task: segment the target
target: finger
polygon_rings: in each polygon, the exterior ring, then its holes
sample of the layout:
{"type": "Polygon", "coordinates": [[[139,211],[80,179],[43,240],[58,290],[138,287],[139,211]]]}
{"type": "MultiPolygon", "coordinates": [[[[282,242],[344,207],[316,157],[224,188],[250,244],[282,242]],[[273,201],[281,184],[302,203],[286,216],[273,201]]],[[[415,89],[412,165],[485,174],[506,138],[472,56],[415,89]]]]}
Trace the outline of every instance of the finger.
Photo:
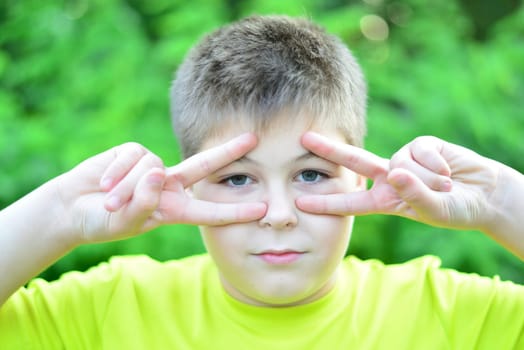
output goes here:
{"type": "Polygon", "coordinates": [[[113,220],[114,224],[118,227],[114,227],[113,230],[120,231],[124,229],[129,230],[129,233],[137,233],[135,231],[141,231],[145,229],[151,229],[160,223],[152,219],[153,214],[158,207],[161,198],[162,190],[165,179],[165,171],[161,168],[153,168],[144,174],[134,189],[132,200],[128,202],[121,212],[115,213],[119,215],[120,220],[113,220]]]}
{"type": "Polygon", "coordinates": [[[201,200],[189,199],[186,203],[179,208],[174,208],[172,217],[165,218],[171,222],[201,225],[209,225],[213,226],[254,221],[260,219],[265,215],[267,208],[266,204],[262,203],[218,203],[205,201],[201,200]]]}
{"type": "Polygon", "coordinates": [[[390,172],[387,179],[388,183],[395,189],[398,195],[406,205],[402,207],[406,210],[398,210],[398,214],[418,220],[422,220],[425,218],[437,218],[436,222],[442,222],[444,213],[442,210],[441,201],[438,192],[434,192],[425,185],[422,180],[407,170],[398,168],[390,172]]]}
{"type": "Polygon", "coordinates": [[[139,160],[125,176],[124,178],[120,180],[112,190],[107,194],[105,204],[106,209],[110,211],[115,211],[119,209],[130,200],[136,191],[136,187],[138,183],[142,178],[144,174],[149,172],[153,168],[158,168],[162,169],[163,167],[162,161],[155,155],[151,153],[147,153],[139,160]]]}
{"type": "Polygon", "coordinates": [[[301,140],[304,147],[321,157],[340,165],[368,178],[375,179],[381,175],[387,174],[388,168],[388,160],[380,157],[372,153],[361,148],[339,142],[335,142],[319,134],[312,132],[307,132],[303,135],[301,140]]]}
{"type": "Polygon", "coordinates": [[[114,159],[101,177],[100,182],[101,189],[105,191],[109,191],[123,178],[127,175],[127,174],[134,166],[148,151],[144,147],[137,143],[127,143],[116,147],[109,151],[108,152],[114,159]]]}
{"type": "Polygon", "coordinates": [[[394,154],[390,162],[390,172],[394,169],[405,169],[414,174],[423,181],[425,185],[434,190],[439,191],[450,191],[452,186],[451,177],[442,175],[422,165],[414,159],[410,146],[406,146],[394,154]]]}
{"type": "Polygon", "coordinates": [[[296,199],[296,204],[299,209],[314,214],[343,215],[363,215],[377,213],[383,213],[388,204],[384,201],[376,201],[373,197],[370,191],[359,191],[361,192],[342,193],[323,195],[309,195],[300,197],[296,199]]]}
{"type": "Polygon", "coordinates": [[[413,159],[421,165],[429,170],[441,175],[449,177],[452,174],[449,166],[442,154],[443,142],[437,138],[429,136],[423,136],[415,139],[409,148],[413,159]]]}
{"type": "Polygon", "coordinates": [[[211,148],[195,155],[174,166],[167,169],[167,173],[169,177],[176,177],[177,181],[181,182],[185,188],[204,178],[219,169],[240,158],[255,147],[257,143],[256,137],[251,133],[245,133],[219,146],[211,148]]]}

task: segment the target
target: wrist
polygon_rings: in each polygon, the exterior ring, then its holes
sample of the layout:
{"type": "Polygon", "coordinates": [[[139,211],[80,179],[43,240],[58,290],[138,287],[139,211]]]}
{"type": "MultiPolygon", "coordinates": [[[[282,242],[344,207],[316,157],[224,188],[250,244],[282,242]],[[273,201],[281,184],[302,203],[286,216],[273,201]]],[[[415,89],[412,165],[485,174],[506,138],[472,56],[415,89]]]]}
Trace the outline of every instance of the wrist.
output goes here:
{"type": "Polygon", "coordinates": [[[488,234],[507,248],[519,256],[524,258],[524,215],[522,214],[524,210],[524,176],[517,171],[503,164],[495,162],[497,169],[497,178],[494,190],[488,198],[487,207],[489,212],[482,227],[482,231],[488,234]]]}
{"type": "Polygon", "coordinates": [[[74,212],[75,202],[74,204],[75,197],[70,192],[63,190],[72,187],[67,185],[69,172],[61,175],[55,178],[48,183],[49,187],[49,191],[44,191],[43,196],[48,197],[46,201],[51,201],[55,204],[51,206],[49,214],[49,219],[47,232],[49,232],[49,238],[55,244],[60,244],[66,249],[71,250],[82,244],[82,235],[80,225],[81,219],[75,217],[74,212]]]}

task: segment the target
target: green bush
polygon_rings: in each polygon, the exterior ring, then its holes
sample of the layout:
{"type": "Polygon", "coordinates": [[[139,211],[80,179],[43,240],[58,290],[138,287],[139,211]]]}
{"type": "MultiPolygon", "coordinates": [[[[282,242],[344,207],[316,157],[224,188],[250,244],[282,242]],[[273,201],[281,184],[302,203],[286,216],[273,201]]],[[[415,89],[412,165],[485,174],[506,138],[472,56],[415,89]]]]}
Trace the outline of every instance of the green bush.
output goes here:
{"type": "MultiPolygon", "coordinates": [[[[205,33],[231,20],[254,13],[281,13],[311,17],[348,43],[364,68],[369,82],[369,133],[367,148],[386,158],[417,135],[430,134],[461,144],[487,156],[500,160],[522,172],[524,168],[523,116],[524,100],[524,11],[520,7],[482,28],[485,37],[477,35],[479,22],[469,7],[467,13],[457,1],[428,2],[420,0],[351,2],[310,0],[302,2],[194,0],[190,2],[159,0],[84,0],[50,1],[3,1],[0,11],[0,207],[5,207],[47,180],[69,169],[85,158],[125,141],[140,142],[163,158],[168,165],[179,161],[178,149],[169,127],[168,89],[175,69],[189,48],[205,33]],[[362,34],[360,20],[369,13],[381,16],[389,26],[386,40],[369,40],[362,34]]],[[[498,274],[505,278],[524,283],[521,262],[478,232],[454,232],[430,227],[396,217],[369,216],[358,218],[350,253],[395,262],[430,253],[440,256],[446,266],[487,275],[498,274]]],[[[70,269],[83,270],[115,254],[148,254],[162,260],[203,252],[203,247],[195,227],[169,226],[130,240],[80,247],[52,266],[42,275],[49,280],[70,269]]]]}

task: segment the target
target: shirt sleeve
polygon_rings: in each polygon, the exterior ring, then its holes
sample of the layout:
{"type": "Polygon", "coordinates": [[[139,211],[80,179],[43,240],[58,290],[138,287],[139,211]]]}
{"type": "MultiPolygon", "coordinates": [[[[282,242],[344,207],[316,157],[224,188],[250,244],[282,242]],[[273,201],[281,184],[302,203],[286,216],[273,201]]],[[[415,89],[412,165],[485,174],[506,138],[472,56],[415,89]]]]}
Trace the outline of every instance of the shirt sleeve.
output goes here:
{"type": "Polygon", "coordinates": [[[501,281],[498,276],[491,278],[470,274],[460,273],[454,270],[442,269],[436,269],[429,272],[426,276],[429,284],[435,312],[447,334],[449,343],[456,349],[524,349],[524,287],[509,281],[501,281]]]}
{"type": "Polygon", "coordinates": [[[98,320],[103,319],[105,306],[110,301],[113,288],[120,275],[120,270],[106,262],[83,273],[79,272],[70,272],[63,275],[59,280],[50,282],[40,279],[33,280],[29,285],[18,290],[0,309],[0,348],[5,350],[16,349],[52,349],[75,348],[97,348],[97,340],[99,336],[97,329],[98,320]]]}

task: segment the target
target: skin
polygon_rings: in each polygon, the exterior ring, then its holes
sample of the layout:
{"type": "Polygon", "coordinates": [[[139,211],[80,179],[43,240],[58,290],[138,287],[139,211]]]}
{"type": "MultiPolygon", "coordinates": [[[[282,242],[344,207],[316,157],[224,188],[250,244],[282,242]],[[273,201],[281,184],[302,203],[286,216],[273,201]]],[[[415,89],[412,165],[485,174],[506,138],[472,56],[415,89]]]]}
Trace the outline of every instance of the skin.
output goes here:
{"type": "MultiPolygon", "coordinates": [[[[256,237],[267,233],[273,243],[286,235],[286,227],[299,227],[307,215],[321,215],[315,220],[324,221],[331,232],[338,231],[351,221],[347,216],[381,213],[403,216],[437,226],[477,229],[489,235],[520,257],[524,258],[524,176],[515,170],[464,148],[433,137],[422,137],[410,142],[388,160],[335,139],[308,131],[301,138],[302,147],[340,168],[373,179],[373,186],[368,190],[353,192],[344,186],[314,193],[306,193],[295,186],[289,172],[284,171],[275,178],[262,177],[261,183],[268,192],[264,198],[257,190],[250,194],[250,202],[227,203],[216,197],[217,202],[207,201],[201,191],[195,198],[188,194],[188,188],[201,180],[208,181],[208,177],[253,150],[258,142],[253,134],[243,134],[218,146],[207,149],[173,167],[166,168],[159,158],[138,144],[124,144],[88,159],[73,169],[46,183],[0,212],[0,305],[16,290],[50,264],[80,244],[121,239],[142,233],[163,224],[187,223],[209,227],[249,223],[256,231],[256,237]],[[273,208],[284,205],[288,214],[281,216],[273,208]],[[285,188],[289,192],[287,197],[280,197],[278,192],[285,188]]],[[[325,294],[336,279],[336,268],[329,264],[318,270],[318,279],[314,278],[294,289],[290,284],[279,286],[278,281],[271,281],[269,289],[260,285],[261,294],[254,294],[239,282],[228,279],[229,272],[224,269],[223,278],[225,287],[239,299],[248,296],[247,302],[264,301],[268,304],[281,305],[308,302],[325,294]],[[286,291],[279,295],[279,287],[286,291]]],[[[271,157],[299,148],[293,138],[288,139],[292,144],[280,145],[271,157]]],[[[299,276],[299,272],[284,269],[268,274],[277,278],[279,273],[292,279],[299,276]]],[[[338,261],[343,239],[333,239],[338,261]]],[[[358,187],[352,179],[346,185],[358,187]]]]}
{"type": "MultiPolygon", "coordinates": [[[[202,226],[201,231],[207,249],[218,268],[223,286],[230,295],[243,302],[254,305],[270,307],[296,305],[312,302],[329,292],[336,283],[338,268],[347,248],[353,223],[353,216],[315,215],[299,210],[294,201],[304,195],[321,195],[350,192],[363,189],[364,181],[355,173],[311,153],[301,145],[301,136],[309,129],[306,123],[301,124],[296,122],[286,123],[277,122],[277,126],[265,131],[256,148],[240,159],[217,171],[193,186],[194,197],[206,201],[235,203],[247,201],[262,202],[267,205],[267,213],[257,221],[219,226],[202,226]],[[298,255],[292,262],[287,260],[286,255],[298,255]],[[275,261],[273,255],[280,256],[285,262],[275,261]]],[[[204,149],[222,143],[243,129],[235,126],[204,145],[204,149]]],[[[332,128],[315,128],[331,139],[343,142],[345,137],[332,128]]]]}
{"type": "Polygon", "coordinates": [[[81,244],[121,239],[139,234],[163,224],[183,223],[220,225],[232,222],[252,221],[264,215],[267,207],[262,203],[223,204],[196,200],[187,195],[186,188],[218,169],[241,157],[256,146],[256,138],[251,134],[243,134],[221,145],[194,156],[171,168],[165,168],[159,158],[140,145],[131,143],[121,145],[86,160],[70,171],[48,182],[0,212],[0,273],[3,277],[0,281],[0,305],[17,289],[53,262],[81,244]]]}
{"type": "Polygon", "coordinates": [[[519,257],[524,260],[524,220],[521,213],[524,209],[524,176],[517,171],[500,163],[482,156],[470,150],[431,136],[419,137],[403,147],[389,159],[381,158],[368,151],[332,140],[316,133],[308,132],[302,138],[303,145],[315,154],[341,165],[373,180],[373,185],[369,190],[356,193],[321,196],[305,196],[297,200],[297,206],[302,210],[319,214],[350,215],[384,214],[401,216],[432,225],[456,229],[472,229],[484,232],[519,257]]]}

